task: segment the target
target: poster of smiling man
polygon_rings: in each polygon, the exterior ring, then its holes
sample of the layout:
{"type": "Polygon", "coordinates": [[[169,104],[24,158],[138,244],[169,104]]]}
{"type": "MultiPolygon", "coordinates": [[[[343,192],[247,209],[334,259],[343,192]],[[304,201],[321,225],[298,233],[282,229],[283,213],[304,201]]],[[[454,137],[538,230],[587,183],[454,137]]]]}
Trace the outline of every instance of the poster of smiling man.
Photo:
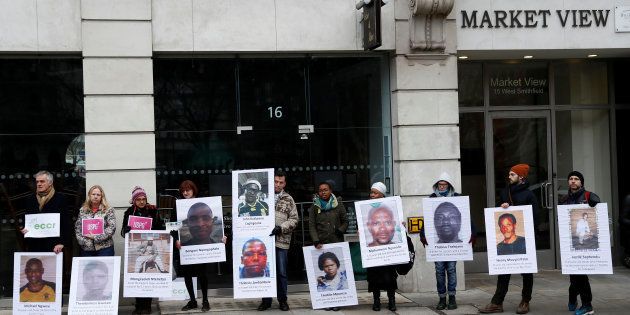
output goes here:
{"type": "Polygon", "coordinates": [[[563,205],[558,205],[558,224],[562,271],[563,274],[613,274],[612,262],[607,203],[598,203],[595,207],[591,207],[587,204],[563,205]]]}
{"type": "Polygon", "coordinates": [[[70,293],[68,307],[68,314],[87,315],[97,313],[104,313],[113,314],[118,311],[120,268],[120,256],[113,256],[109,257],[73,257],[70,293]]]}
{"type": "Polygon", "coordinates": [[[32,252],[26,253],[18,252],[14,254],[14,274],[13,297],[13,312],[16,314],[61,314],[62,310],[62,292],[61,288],[62,280],[62,269],[63,253],[55,254],[52,252],[32,252]]]}
{"type": "Polygon", "coordinates": [[[172,249],[173,251],[172,238],[168,231],[155,231],[133,230],[125,235],[125,251],[123,297],[166,297],[171,296],[172,284],[172,249]]]}
{"type": "Polygon", "coordinates": [[[273,236],[235,236],[233,243],[233,268],[234,298],[276,297],[277,293],[276,288],[275,261],[275,245],[273,236]]]}
{"type": "Polygon", "coordinates": [[[464,261],[473,259],[473,253],[472,246],[469,242],[471,235],[471,230],[469,202],[469,196],[462,196],[458,197],[423,198],[423,204],[425,233],[428,245],[426,247],[426,257],[428,262],[443,261],[464,261]]]}
{"type": "Polygon", "coordinates": [[[344,306],[353,305],[357,305],[358,302],[349,247],[347,242],[324,244],[321,249],[317,249],[313,246],[303,247],[303,251],[307,274],[312,305],[313,309],[317,309],[344,306]]]}
{"type": "Polygon", "coordinates": [[[360,236],[361,255],[363,267],[371,267],[404,263],[409,262],[409,256],[405,230],[402,226],[402,220],[403,216],[401,199],[398,196],[354,202],[357,213],[357,224],[360,236]]]}
{"type": "Polygon", "coordinates": [[[485,220],[487,244],[487,250],[489,269],[489,275],[524,273],[537,273],[537,263],[533,217],[531,204],[526,206],[511,206],[507,208],[485,208],[485,220]]]}
{"type": "Polygon", "coordinates": [[[178,221],[182,222],[182,226],[179,230],[179,238],[181,243],[180,256],[180,260],[182,265],[216,262],[226,261],[225,244],[221,241],[224,236],[222,206],[221,197],[206,197],[204,198],[182,199],[176,201],[177,213],[177,217],[178,221]]]}

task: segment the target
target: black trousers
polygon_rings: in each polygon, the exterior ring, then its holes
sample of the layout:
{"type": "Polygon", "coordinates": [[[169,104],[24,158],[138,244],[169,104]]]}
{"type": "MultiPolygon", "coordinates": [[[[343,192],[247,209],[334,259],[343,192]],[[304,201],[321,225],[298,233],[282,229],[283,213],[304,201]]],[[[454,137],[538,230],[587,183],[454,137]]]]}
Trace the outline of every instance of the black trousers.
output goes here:
{"type": "Polygon", "coordinates": [[[569,300],[570,303],[577,304],[577,296],[580,295],[583,306],[591,306],[592,294],[589,279],[587,275],[570,275],[569,300]]]}
{"type": "MultiPolygon", "coordinates": [[[[508,274],[498,276],[497,287],[494,295],[491,301],[491,303],[499,305],[503,303],[505,297],[508,291],[508,288],[511,276],[512,275],[508,274]]],[[[528,302],[531,300],[532,291],[533,287],[533,274],[529,273],[525,273],[521,275],[523,279],[522,298],[523,301],[528,302]]]]}

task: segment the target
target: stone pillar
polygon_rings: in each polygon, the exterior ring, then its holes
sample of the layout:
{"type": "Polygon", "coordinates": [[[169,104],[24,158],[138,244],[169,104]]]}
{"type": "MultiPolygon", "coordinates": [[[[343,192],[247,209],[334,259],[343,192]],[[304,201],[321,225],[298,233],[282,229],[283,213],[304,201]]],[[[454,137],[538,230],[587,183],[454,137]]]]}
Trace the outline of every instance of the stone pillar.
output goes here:
{"type": "MultiPolygon", "coordinates": [[[[391,74],[393,144],[395,191],[402,199],[405,216],[423,216],[421,199],[432,193],[432,186],[442,172],[448,172],[453,179],[456,190],[461,192],[460,155],[459,142],[456,40],[455,16],[446,18],[453,6],[453,0],[413,0],[411,1],[396,1],[396,50],[390,64],[391,74]]],[[[418,235],[412,235],[417,257],[415,267],[408,275],[399,277],[399,288],[406,292],[417,292],[436,291],[434,264],[426,262],[425,252],[418,235]]],[[[464,289],[463,264],[458,263],[458,289],[464,289]]]]}

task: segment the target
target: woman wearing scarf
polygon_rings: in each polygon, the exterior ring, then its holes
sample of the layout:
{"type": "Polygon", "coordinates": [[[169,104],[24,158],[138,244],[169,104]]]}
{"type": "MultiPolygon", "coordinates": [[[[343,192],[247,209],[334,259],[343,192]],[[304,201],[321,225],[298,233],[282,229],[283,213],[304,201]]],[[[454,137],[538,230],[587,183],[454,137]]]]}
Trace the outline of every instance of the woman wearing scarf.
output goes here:
{"type": "Polygon", "coordinates": [[[77,241],[80,247],[80,256],[114,256],[114,246],[112,237],[116,229],[116,220],[114,210],[107,202],[103,188],[101,186],[95,185],[90,188],[85,201],[79,211],[78,217],[75,223],[75,233],[77,241]],[[102,233],[96,234],[90,230],[84,235],[83,222],[84,219],[102,219],[102,233]]]}
{"type": "MultiPolygon", "coordinates": [[[[313,200],[313,204],[309,210],[309,230],[313,245],[320,250],[323,244],[342,242],[344,241],[344,234],[348,226],[348,222],[346,214],[346,210],[342,202],[341,197],[338,197],[333,194],[331,185],[327,182],[323,182],[318,185],[318,190],[313,200]]],[[[339,307],[333,307],[332,311],[338,311],[339,307]]]]}
{"type": "MultiPolygon", "coordinates": [[[[157,213],[157,208],[153,205],[147,203],[147,195],[144,189],[136,185],[132,191],[132,196],[130,201],[131,205],[125,212],[124,215],[121,234],[123,237],[132,229],[128,225],[129,215],[153,218],[152,219],[152,225],[151,230],[163,230],[162,220],[160,220],[157,213]]],[[[152,314],[151,304],[152,298],[136,298],[135,309],[131,314],[152,314]]]]}

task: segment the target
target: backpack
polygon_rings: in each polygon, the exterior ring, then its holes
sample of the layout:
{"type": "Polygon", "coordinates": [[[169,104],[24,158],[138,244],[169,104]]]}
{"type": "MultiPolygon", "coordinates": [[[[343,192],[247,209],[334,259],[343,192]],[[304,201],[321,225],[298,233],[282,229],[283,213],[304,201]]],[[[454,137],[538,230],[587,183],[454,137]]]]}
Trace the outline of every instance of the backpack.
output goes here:
{"type": "Polygon", "coordinates": [[[410,237],[407,234],[407,242],[409,253],[410,260],[408,263],[398,264],[400,265],[395,265],[396,272],[400,275],[407,275],[409,272],[413,267],[415,260],[415,249],[412,242],[410,237]]]}

